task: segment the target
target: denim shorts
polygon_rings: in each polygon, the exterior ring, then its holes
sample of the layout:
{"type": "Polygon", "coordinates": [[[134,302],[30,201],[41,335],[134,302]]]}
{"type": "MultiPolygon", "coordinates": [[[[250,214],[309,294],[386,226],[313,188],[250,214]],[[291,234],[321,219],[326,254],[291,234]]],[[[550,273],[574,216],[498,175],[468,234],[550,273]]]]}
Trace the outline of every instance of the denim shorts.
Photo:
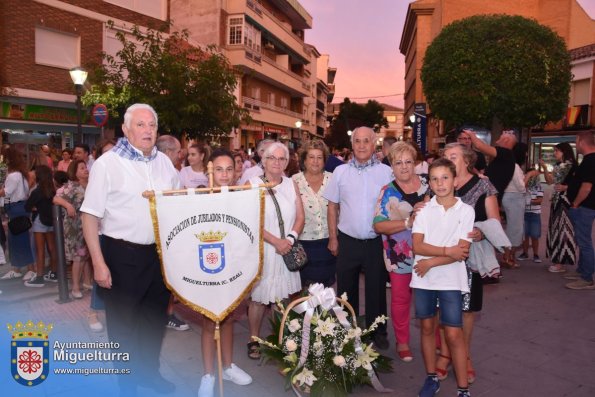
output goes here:
{"type": "Polygon", "coordinates": [[[541,237],[541,214],[535,213],[525,212],[524,217],[524,224],[525,236],[537,239],[541,237]]]}
{"type": "Polygon", "coordinates": [[[461,291],[455,290],[444,291],[440,290],[434,290],[414,289],[416,318],[422,319],[431,318],[435,316],[438,310],[438,302],[440,307],[440,324],[446,326],[462,328],[462,296],[461,291]]]}
{"type": "Polygon", "coordinates": [[[36,216],[35,219],[32,224],[31,231],[35,233],[46,233],[53,232],[53,227],[51,226],[47,226],[41,223],[40,218],[39,216],[36,216]]]}

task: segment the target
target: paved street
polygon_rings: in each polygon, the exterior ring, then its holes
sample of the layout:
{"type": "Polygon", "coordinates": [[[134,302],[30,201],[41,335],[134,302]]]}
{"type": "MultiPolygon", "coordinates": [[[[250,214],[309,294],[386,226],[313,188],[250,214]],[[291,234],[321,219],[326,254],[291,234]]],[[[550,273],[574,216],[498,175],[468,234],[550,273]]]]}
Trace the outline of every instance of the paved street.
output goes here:
{"type": "MultiPolygon", "coordinates": [[[[560,275],[547,273],[548,260],[540,264],[524,261],[520,269],[505,271],[501,284],[485,286],[484,309],[478,318],[474,334],[472,355],[478,378],[471,388],[473,396],[505,397],[528,396],[552,396],[591,397],[595,395],[595,309],[595,291],[574,291],[563,288],[565,281],[560,275]]],[[[106,341],[106,333],[92,333],[86,325],[86,316],[89,305],[88,293],[83,299],[64,304],[56,304],[57,285],[47,285],[43,288],[24,288],[20,280],[0,281],[0,323],[30,320],[54,323],[51,341],[106,341]]],[[[191,324],[191,330],[184,332],[167,330],[162,356],[162,374],[177,384],[176,396],[195,396],[202,374],[199,316],[178,304],[177,313],[191,324]]],[[[28,389],[10,379],[9,360],[9,334],[5,331],[0,337],[0,381],[3,396],[54,396],[58,397],[111,395],[114,389],[114,381],[107,375],[51,375],[41,385],[28,389]]],[[[291,392],[284,392],[284,381],[272,364],[259,366],[257,362],[247,359],[245,345],[248,339],[247,319],[244,313],[235,325],[235,362],[253,376],[254,383],[244,387],[225,382],[225,396],[292,396],[291,392]]],[[[412,348],[415,358],[411,364],[394,360],[394,373],[379,376],[384,385],[395,390],[393,396],[416,396],[425,375],[419,349],[419,330],[416,325],[412,331],[412,348]]],[[[446,396],[455,395],[456,386],[451,371],[439,395],[446,396]]],[[[376,394],[370,387],[356,390],[355,396],[371,396],[376,394]]],[[[386,353],[395,359],[393,331],[390,326],[391,347],[386,353]]],[[[154,396],[144,389],[140,389],[140,396],[154,396]]]]}

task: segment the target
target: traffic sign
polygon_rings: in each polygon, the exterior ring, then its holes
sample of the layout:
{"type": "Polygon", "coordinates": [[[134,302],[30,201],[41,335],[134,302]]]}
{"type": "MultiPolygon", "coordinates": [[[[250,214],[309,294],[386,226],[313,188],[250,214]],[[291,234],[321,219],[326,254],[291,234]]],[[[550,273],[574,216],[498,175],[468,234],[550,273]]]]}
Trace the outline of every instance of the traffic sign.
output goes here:
{"type": "Polygon", "coordinates": [[[108,120],[108,111],[107,107],[103,104],[96,104],[93,108],[91,113],[92,115],[92,121],[96,126],[100,127],[105,126],[108,120]]]}

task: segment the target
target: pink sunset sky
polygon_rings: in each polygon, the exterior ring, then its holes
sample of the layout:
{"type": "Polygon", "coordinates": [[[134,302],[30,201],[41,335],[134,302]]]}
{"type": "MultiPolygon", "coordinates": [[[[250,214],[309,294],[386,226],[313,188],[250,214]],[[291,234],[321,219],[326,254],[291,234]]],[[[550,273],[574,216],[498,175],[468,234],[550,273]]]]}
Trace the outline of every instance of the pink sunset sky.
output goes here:
{"type": "MultiPolygon", "coordinates": [[[[400,40],[408,6],[413,0],[298,0],[313,18],[313,28],[306,31],[306,42],[315,46],[321,54],[330,54],[330,66],[337,68],[335,97],[333,102],[342,102],[345,96],[357,102],[364,102],[370,99],[400,107],[403,107],[404,76],[404,58],[399,51],[400,40]]],[[[595,19],[595,0],[577,0],[591,17],[595,19]]]]}

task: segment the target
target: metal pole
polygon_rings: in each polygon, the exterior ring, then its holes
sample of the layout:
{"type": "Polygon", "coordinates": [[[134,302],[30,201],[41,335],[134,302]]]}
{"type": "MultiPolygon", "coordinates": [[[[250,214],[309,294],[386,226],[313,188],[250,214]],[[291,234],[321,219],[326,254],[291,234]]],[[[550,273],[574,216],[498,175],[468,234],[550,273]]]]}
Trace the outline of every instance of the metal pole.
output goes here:
{"type": "Polygon", "coordinates": [[[83,143],[82,119],[81,114],[82,102],[81,104],[82,85],[77,84],[76,87],[76,91],[77,97],[76,101],[77,111],[77,127],[78,143],[83,143]]]}
{"type": "Polygon", "coordinates": [[[59,298],[55,301],[58,303],[66,303],[71,301],[68,291],[68,284],[66,270],[66,264],[64,246],[63,215],[63,211],[61,207],[57,205],[52,205],[52,212],[53,224],[57,258],[57,270],[59,293],[59,298]]]}

